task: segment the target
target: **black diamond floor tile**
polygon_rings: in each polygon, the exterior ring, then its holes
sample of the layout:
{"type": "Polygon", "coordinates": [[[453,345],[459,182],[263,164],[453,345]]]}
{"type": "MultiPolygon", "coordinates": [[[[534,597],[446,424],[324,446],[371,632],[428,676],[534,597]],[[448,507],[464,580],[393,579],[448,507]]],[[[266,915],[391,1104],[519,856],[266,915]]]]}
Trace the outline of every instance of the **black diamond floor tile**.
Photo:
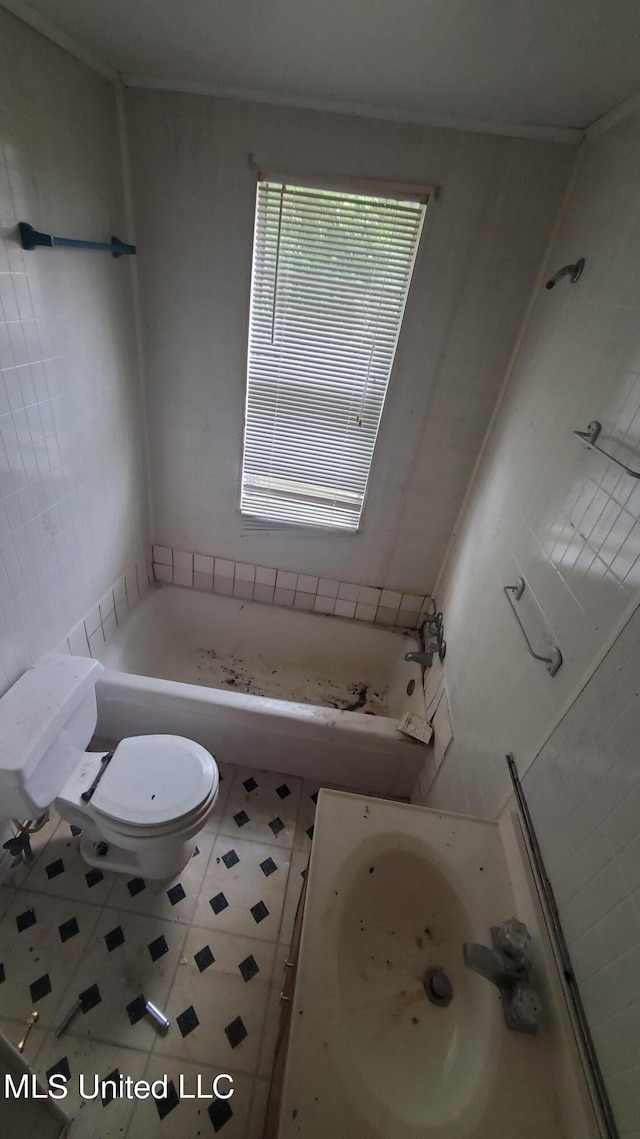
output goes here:
{"type": "Polygon", "coordinates": [[[260,868],[265,876],[267,877],[274,873],[277,869],[277,865],[271,857],[269,857],[260,863],[260,868]]]}
{"type": "Polygon", "coordinates": [[[92,888],[104,879],[104,874],[98,868],[94,868],[84,875],[88,887],[92,888]]]}
{"type": "Polygon", "coordinates": [[[47,1082],[54,1075],[61,1075],[66,1082],[71,1078],[71,1072],[67,1056],[63,1056],[63,1057],[46,1070],[47,1082]]]}
{"type": "Polygon", "coordinates": [[[318,796],[318,792],[316,791],[310,795],[310,797],[313,802],[313,803],[317,805],[318,796]]]}
{"type": "Polygon", "coordinates": [[[70,823],[70,830],[73,837],[77,837],[82,834],[82,829],[70,823]]]}
{"type": "Polygon", "coordinates": [[[115,1094],[113,1088],[109,1086],[112,1082],[115,1084],[117,1090],[120,1073],[118,1069],[116,1068],[103,1078],[100,1082],[101,1090],[104,1084],[105,1085],[104,1090],[105,1094],[101,1098],[103,1108],[115,1098],[115,1094]]]}
{"type": "Polygon", "coordinates": [[[283,800],[288,797],[291,793],[291,791],[286,784],[281,784],[276,790],[277,795],[283,800]]]}
{"type": "Polygon", "coordinates": [[[208,945],[204,947],[193,956],[200,972],[202,972],[214,962],[215,958],[209,946],[208,945]]]}
{"type": "Polygon", "coordinates": [[[5,969],[4,964],[0,964],[0,984],[1,984],[5,981],[6,977],[5,969]]]}
{"type": "Polygon", "coordinates": [[[125,942],[125,936],[121,926],[118,926],[105,935],[104,939],[109,952],[111,952],[120,946],[125,942]]]}
{"type": "Polygon", "coordinates": [[[250,821],[249,817],[246,812],[243,810],[234,815],[233,818],[239,828],[245,825],[250,821]]]}
{"type": "Polygon", "coordinates": [[[314,839],[313,838],[314,832],[314,825],[311,825],[308,829],[307,827],[306,833],[310,840],[314,839]]]}
{"type": "Polygon", "coordinates": [[[165,936],[161,935],[149,944],[148,948],[152,961],[156,961],[168,952],[169,948],[165,936]]]}
{"type": "Polygon", "coordinates": [[[48,972],[29,985],[30,989],[31,998],[34,1003],[42,999],[52,991],[52,986],[48,972]]]}
{"type": "Polygon", "coordinates": [[[210,899],[210,905],[214,913],[217,914],[221,912],[228,907],[229,904],[223,892],[210,899]]]}
{"type": "Polygon", "coordinates": [[[216,1100],[208,1106],[207,1110],[214,1132],[218,1133],[233,1116],[233,1111],[228,1101],[224,1100],[216,1100]]]}
{"type": "Polygon", "coordinates": [[[268,823],[268,825],[275,837],[284,829],[285,829],[284,824],[280,818],[276,817],[268,823]]]}
{"type": "Polygon", "coordinates": [[[183,1038],[190,1034],[200,1023],[193,1006],[190,1006],[175,1018],[183,1038]]]}
{"type": "Polygon", "coordinates": [[[46,866],[45,869],[48,879],[51,880],[64,872],[65,868],[63,860],[60,858],[46,866]]]}
{"type": "Polygon", "coordinates": [[[131,1024],[134,1025],[146,1015],[146,1001],[144,995],[141,995],[137,997],[126,1006],[126,1010],[131,1024]]]}
{"type": "Polygon", "coordinates": [[[232,849],[222,856],[222,860],[227,869],[230,869],[237,864],[240,860],[235,850],[232,849]]]}
{"type": "Polygon", "coordinates": [[[193,852],[192,857],[193,858],[194,858],[200,854],[200,850],[198,846],[196,845],[193,852]]]}
{"type": "Polygon", "coordinates": [[[268,908],[262,900],[249,909],[256,923],[258,924],[266,918],[269,914],[268,908]]]}
{"type": "Polygon", "coordinates": [[[18,932],[22,932],[35,924],[37,919],[36,916],[35,909],[31,908],[16,916],[16,924],[18,932]]]}
{"type": "Polygon", "coordinates": [[[102,999],[98,985],[94,984],[81,992],[79,996],[81,1003],[81,1008],[84,1015],[101,1003],[102,999]]]}
{"type": "Polygon", "coordinates": [[[240,1015],[227,1025],[224,1030],[232,1049],[235,1048],[249,1035],[240,1015]]]}
{"type": "Polygon", "coordinates": [[[79,926],[76,918],[74,917],[58,927],[58,931],[61,942],[65,942],[79,933],[79,926]]]}
{"type": "Polygon", "coordinates": [[[186,893],[180,882],[167,891],[167,896],[172,906],[176,905],[186,897],[186,893]]]}
{"type": "Polygon", "coordinates": [[[240,963],[238,967],[245,982],[249,981],[260,971],[257,963],[252,954],[240,963]]]}
{"type": "Polygon", "coordinates": [[[135,896],[146,888],[146,883],[141,877],[136,877],[127,882],[127,888],[131,897],[135,896]]]}
{"type": "Polygon", "coordinates": [[[179,1105],[180,1100],[173,1081],[169,1080],[168,1085],[168,1093],[166,1097],[155,1101],[159,1117],[162,1121],[173,1109],[179,1105]]]}
{"type": "Polygon", "coordinates": [[[258,785],[256,781],[253,777],[249,777],[247,780],[243,781],[243,785],[246,791],[250,793],[257,789],[258,785]]]}

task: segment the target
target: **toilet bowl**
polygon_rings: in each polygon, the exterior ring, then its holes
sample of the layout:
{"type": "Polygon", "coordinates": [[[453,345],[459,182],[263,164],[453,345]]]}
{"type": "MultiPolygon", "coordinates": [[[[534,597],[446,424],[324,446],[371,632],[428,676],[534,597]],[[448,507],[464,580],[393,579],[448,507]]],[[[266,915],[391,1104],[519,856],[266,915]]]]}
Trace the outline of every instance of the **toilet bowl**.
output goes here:
{"type": "Polygon", "coordinates": [[[51,803],[65,820],[83,832],[79,849],[90,866],[152,879],[177,876],[193,855],[196,838],[214,809],[220,781],[217,766],[209,751],[190,739],[172,735],[150,735],[125,738],[110,752],[85,752],[97,722],[95,684],[104,668],[97,661],[49,653],[34,669],[28,670],[0,700],[0,811],[13,819],[37,818],[51,803]]]}

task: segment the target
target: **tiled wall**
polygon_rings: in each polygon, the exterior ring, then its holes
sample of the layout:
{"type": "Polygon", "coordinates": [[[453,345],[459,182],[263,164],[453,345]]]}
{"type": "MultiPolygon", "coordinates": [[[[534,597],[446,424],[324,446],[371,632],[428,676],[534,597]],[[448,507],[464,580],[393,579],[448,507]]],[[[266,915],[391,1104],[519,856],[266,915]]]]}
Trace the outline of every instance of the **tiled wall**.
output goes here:
{"type": "Polygon", "coordinates": [[[416,628],[429,605],[428,597],[333,580],[282,569],[276,569],[153,545],[153,568],[155,580],[266,603],[381,624],[416,628]]]}
{"type": "Polygon", "coordinates": [[[183,94],[128,89],[125,97],[131,148],[149,412],[155,541],[182,549],[222,550],[234,561],[293,567],[304,574],[419,593],[430,592],[479,448],[574,155],[571,147],[183,94]],[[416,265],[376,450],[360,531],[355,535],[248,529],[238,509],[238,485],[242,448],[248,317],[256,176],[248,155],[263,169],[345,175],[441,185],[442,195],[432,208],[416,265]],[[199,218],[197,240],[191,239],[175,219],[199,218]]]}
{"type": "Polygon", "coordinates": [[[148,532],[136,355],[128,258],[117,260],[103,253],[47,250],[24,253],[18,242],[16,225],[21,219],[57,235],[104,239],[114,232],[126,240],[114,87],[0,7],[0,693],[43,651],[50,649],[136,555],[148,532]]]}
{"type": "Polygon", "coordinates": [[[129,614],[146,594],[153,583],[153,571],[151,549],[129,565],[126,570],[105,592],[98,602],[91,606],[83,618],[74,626],[53,650],[57,652],[67,652],[74,656],[97,657],[103,644],[114,631],[125,622],[129,614]]]}
{"type": "Polygon", "coordinates": [[[524,771],[609,644],[637,601],[640,582],[640,489],[638,481],[581,442],[573,433],[597,418],[603,425],[601,444],[640,470],[640,118],[632,117],[588,143],[574,194],[547,267],[550,273],[582,256],[587,259],[583,276],[575,286],[563,279],[551,292],[541,288],[452,556],[436,595],[438,607],[445,611],[448,649],[445,664],[454,738],[432,789],[432,803],[495,816],[509,791],[504,752],[513,751],[524,771]],[[554,679],[529,655],[502,587],[522,575],[528,584],[518,610],[538,653],[555,640],[565,660],[554,679]]]}
{"type": "Polygon", "coordinates": [[[637,1137],[640,1124],[640,612],[638,608],[614,646],[523,778],[523,784],[558,902],[571,956],[622,1139],[637,1137]]]}

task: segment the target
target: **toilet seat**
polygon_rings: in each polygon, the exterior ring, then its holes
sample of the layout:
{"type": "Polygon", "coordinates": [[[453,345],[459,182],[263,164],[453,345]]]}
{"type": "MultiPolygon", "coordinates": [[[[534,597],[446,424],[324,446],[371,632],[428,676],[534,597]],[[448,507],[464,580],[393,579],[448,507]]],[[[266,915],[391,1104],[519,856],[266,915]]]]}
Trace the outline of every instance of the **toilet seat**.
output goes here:
{"type": "Polygon", "coordinates": [[[217,793],[219,776],[216,764],[208,752],[195,742],[179,736],[165,735],[149,735],[126,738],[119,743],[90,800],[89,810],[97,819],[102,815],[112,830],[123,835],[137,835],[150,838],[169,834],[186,827],[190,830],[209,814],[217,793]]]}

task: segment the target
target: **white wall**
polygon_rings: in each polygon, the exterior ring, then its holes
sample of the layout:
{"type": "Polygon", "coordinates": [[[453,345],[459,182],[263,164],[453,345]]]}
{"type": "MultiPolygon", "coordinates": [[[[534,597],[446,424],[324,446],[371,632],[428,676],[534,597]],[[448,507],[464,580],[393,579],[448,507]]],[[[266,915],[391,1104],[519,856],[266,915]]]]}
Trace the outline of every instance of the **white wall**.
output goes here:
{"type": "Polygon", "coordinates": [[[154,541],[165,546],[423,594],[432,586],[498,390],[574,152],[560,145],[468,134],[197,96],[130,90],[127,96],[140,272],[152,471],[154,541]],[[241,456],[255,180],[249,155],[266,171],[344,174],[441,185],[443,198],[433,208],[416,269],[359,535],[306,536],[244,532],[237,506],[241,456]]]}
{"type": "Polygon", "coordinates": [[[640,1116],[640,608],[522,780],[558,903],[572,960],[622,1139],[637,1137],[640,1116]]]}
{"type": "Polygon", "coordinates": [[[603,423],[603,442],[640,471],[640,119],[633,117],[589,143],[565,223],[551,256],[551,270],[584,255],[585,275],[575,287],[563,281],[552,292],[541,291],[463,523],[437,597],[444,610],[448,649],[444,668],[455,736],[428,796],[429,805],[495,816],[511,789],[503,754],[514,751],[560,908],[560,913],[620,1131],[624,1139],[637,1139],[640,1106],[640,608],[640,483],[580,443],[571,433],[595,418],[603,423]],[[555,679],[529,657],[501,587],[523,574],[539,607],[523,605],[522,617],[540,649],[555,638],[566,658],[555,679]]]}
{"type": "Polygon", "coordinates": [[[129,259],[116,260],[104,253],[45,250],[24,253],[17,240],[16,223],[21,220],[54,234],[104,240],[114,233],[127,240],[114,87],[109,83],[0,8],[0,547],[0,693],[43,651],[52,648],[145,546],[148,529],[129,259]]]}
{"type": "Polygon", "coordinates": [[[564,281],[551,291],[541,289],[471,500],[436,598],[444,610],[448,650],[445,667],[454,738],[431,793],[432,803],[495,816],[509,789],[503,754],[512,749],[523,771],[532,760],[638,598],[640,582],[640,483],[581,444],[572,433],[595,418],[603,422],[603,445],[615,448],[640,470],[640,121],[633,117],[588,144],[574,195],[548,265],[551,272],[583,255],[587,266],[577,286],[564,281]],[[539,651],[556,639],[565,662],[553,680],[529,655],[501,587],[523,574],[529,586],[519,608],[539,651]]]}

